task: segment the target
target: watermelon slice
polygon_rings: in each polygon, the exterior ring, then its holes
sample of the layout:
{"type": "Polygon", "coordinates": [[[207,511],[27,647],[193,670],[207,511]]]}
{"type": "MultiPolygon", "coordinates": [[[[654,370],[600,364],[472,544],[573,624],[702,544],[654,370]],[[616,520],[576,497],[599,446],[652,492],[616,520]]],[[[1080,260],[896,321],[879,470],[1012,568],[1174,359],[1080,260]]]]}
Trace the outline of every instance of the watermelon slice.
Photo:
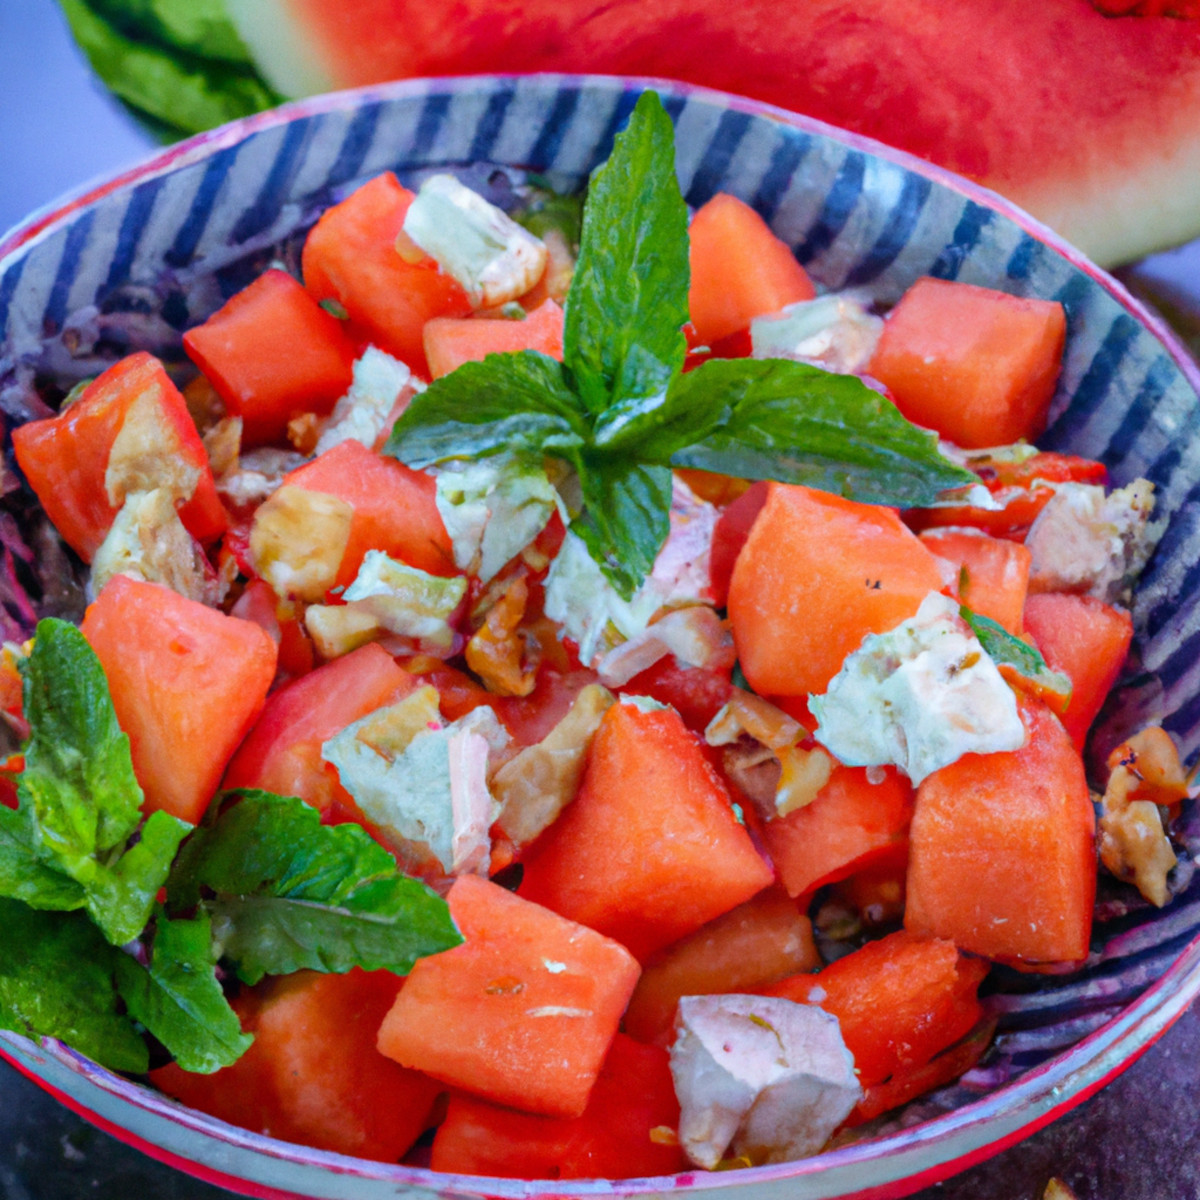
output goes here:
{"type": "Polygon", "coordinates": [[[812,0],[790,5],[773,0],[660,0],[654,5],[621,0],[599,7],[584,0],[464,0],[452,10],[415,0],[216,0],[197,6],[190,0],[61,0],[77,38],[108,85],[134,108],[179,131],[193,132],[288,97],[406,77],[490,72],[568,71],[639,74],[678,79],[752,96],[882,140],[978,180],[1023,205],[1105,266],[1200,235],[1200,195],[1192,185],[1200,166],[1200,4],[1188,0],[973,0],[950,6],[934,0],[893,0],[887,5],[851,0],[812,0]]]}

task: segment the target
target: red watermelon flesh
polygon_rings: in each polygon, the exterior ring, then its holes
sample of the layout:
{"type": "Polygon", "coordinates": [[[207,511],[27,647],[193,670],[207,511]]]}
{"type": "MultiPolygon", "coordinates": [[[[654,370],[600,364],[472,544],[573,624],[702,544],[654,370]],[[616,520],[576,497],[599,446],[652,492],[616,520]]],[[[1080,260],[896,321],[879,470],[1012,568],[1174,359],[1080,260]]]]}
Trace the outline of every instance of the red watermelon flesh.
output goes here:
{"type": "Polygon", "coordinates": [[[412,76],[549,70],[650,74],[741,93],[872,136],[983,182],[1024,206],[1102,263],[1119,262],[1200,234],[1200,200],[1193,183],[1200,171],[1200,25],[1190,5],[1139,4],[1075,0],[971,0],[950,6],[934,0],[892,0],[887,5],[837,0],[744,0],[735,6],[714,0],[616,0],[602,7],[582,0],[463,0],[453,8],[408,0],[227,0],[230,11],[270,83],[289,96],[412,76]]]}

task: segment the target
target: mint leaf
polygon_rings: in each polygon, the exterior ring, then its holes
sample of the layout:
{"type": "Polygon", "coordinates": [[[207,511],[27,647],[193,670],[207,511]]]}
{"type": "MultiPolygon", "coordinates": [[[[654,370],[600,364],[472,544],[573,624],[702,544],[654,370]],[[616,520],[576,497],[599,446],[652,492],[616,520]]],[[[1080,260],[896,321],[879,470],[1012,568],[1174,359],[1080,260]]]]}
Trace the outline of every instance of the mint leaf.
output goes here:
{"type": "Polygon", "coordinates": [[[65,621],[48,618],[38,623],[33,650],[21,666],[24,682],[24,710],[31,732],[18,785],[19,810],[0,819],[0,894],[24,900],[40,908],[78,908],[82,903],[110,942],[119,946],[136,938],[148,921],[156,893],[164,883],[174,854],[191,826],[162,812],[150,817],[136,845],[128,846],[141,820],[142,791],[133,772],[128,739],[118,725],[102,666],[81,632],[65,621]]]}
{"type": "Polygon", "coordinates": [[[653,568],[655,559],[669,532],[672,479],[669,467],[614,460],[589,462],[581,469],[580,476],[585,507],[581,516],[572,522],[571,529],[585,542],[592,557],[623,600],[629,601],[653,568]]]}
{"type": "Polygon", "coordinates": [[[806,364],[782,360],[712,360],[676,380],[664,412],[658,416],[658,430],[642,430],[643,454],[658,456],[669,454],[672,464],[748,478],[765,478],[813,487],[862,502],[911,508],[932,503],[943,490],[974,484],[977,477],[940,456],[935,435],[908,423],[891,402],[853,376],[831,374],[806,364]],[[689,445],[682,443],[689,409],[710,415],[719,404],[729,406],[729,419],[689,445]]]}
{"type": "Polygon", "coordinates": [[[125,954],[118,957],[117,985],[131,1015],[163,1044],[183,1070],[207,1074],[234,1063],[249,1047],[254,1038],[242,1032],[240,1021],[226,999],[216,975],[210,916],[202,910],[194,920],[170,920],[160,913],[157,920],[149,969],[125,954]]]}
{"type": "Polygon", "coordinates": [[[114,1070],[143,1074],[148,1068],[147,1048],[128,1019],[118,1012],[113,976],[123,955],[107,943],[83,914],[64,915],[38,912],[15,900],[0,899],[0,999],[0,1026],[31,1038],[54,1037],[68,1043],[77,1051],[114,1070]]]}
{"type": "Polygon", "coordinates": [[[392,430],[383,452],[417,469],[453,458],[486,456],[505,451],[529,451],[571,459],[590,436],[577,399],[564,380],[562,365],[538,351],[526,350],[518,353],[490,355],[481,362],[466,362],[455,371],[434,381],[425,391],[415,396],[392,430]]]}
{"type": "Polygon", "coordinates": [[[255,983],[266,974],[283,974],[302,969],[343,972],[357,966],[406,974],[416,959],[455,946],[461,941],[444,901],[424,885],[399,873],[394,858],[356,825],[322,826],[318,811],[299,800],[247,789],[229,794],[215,819],[199,828],[183,849],[167,886],[172,909],[190,908],[209,893],[216,895],[202,904],[213,916],[214,938],[246,983],[255,983]]]}
{"type": "Polygon", "coordinates": [[[673,126],[657,95],[648,91],[640,97],[625,131],[616,138],[612,155],[591,177],[582,226],[580,252],[565,310],[564,363],[586,410],[602,413],[615,400],[663,393],[687,352],[682,328],[688,319],[688,255],[687,212],[675,175],[673,126]]]}
{"type": "Polygon", "coordinates": [[[86,902],[86,893],[80,884],[45,865],[37,859],[34,827],[27,810],[16,811],[0,806],[0,896],[18,900],[36,909],[70,911],[83,907],[86,902]]]}
{"type": "Polygon", "coordinates": [[[1046,691],[1069,698],[1074,687],[1068,675],[1052,670],[1036,647],[1011,634],[1000,623],[960,605],[959,614],[972,630],[986,653],[998,664],[1009,664],[1021,675],[1046,691]]]}
{"type": "MultiPolygon", "coordinates": [[[[138,33],[128,36],[103,12],[112,5],[80,0],[59,0],[76,41],[87,56],[92,67],[114,94],[134,109],[160,123],[170,134],[195,133],[270,107],[282,100],[251,67],[184,51],[173,45],[159,45],[143,39],[138,33]]],[[[228,53],[228,42],[221,41],[220,53],[228,53]]]]}

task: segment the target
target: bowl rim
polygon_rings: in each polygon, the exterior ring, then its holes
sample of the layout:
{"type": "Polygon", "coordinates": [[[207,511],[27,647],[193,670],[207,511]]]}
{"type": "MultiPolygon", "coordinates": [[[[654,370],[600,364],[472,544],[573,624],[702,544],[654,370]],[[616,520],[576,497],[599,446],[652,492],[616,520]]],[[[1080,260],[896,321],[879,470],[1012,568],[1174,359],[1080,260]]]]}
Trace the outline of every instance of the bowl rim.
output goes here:
{"type": "MultiPolygon", "coordinates": [[[[982,1098],[917,1125],[790,1163],[719,1173],[692,1171],[676,1176],[621,1180],[515,1180],[455,1174],[359,1159],[280,1141],[231,1126],[102,1067],[53,1038],[36,1042],[0,1029],[0,1057],[72,1109],[131,1146],[195,1176],[258,1196],[294,1196],[248,1179],[226,1175],[120,1127],[38,1076],[33,1064],[47,1056],[84,1082],[174,1125],[260,1156],[350,1176],[458,1195],[541,1198],[600,1195],[629,1197],[687,1189],[721,1192],[731,1187],[818,1179],[855,1190],[803,1193],[855,1200],[896,1200],[989,1158],[1082,1103],[1132,1063],[1170,1028],[1200,992],[1200,933],[1181,950],[1169,969],[1107,1022],[1060,1053],[982,1098]],[[871,1166],[879,1168],[868,1177],[849,1178],[852,1173],[871,1166]]],[[[1001,195],[955,173],[873,139],[767,103],[666,78],[575,73],[484,73],[400,80],[297,100],[197,135],[153,153],[131,167],[83,186],[42,207],[0,237],[0,272],[12,256],[48,236],[75,214],[114,192],[194,164],[253,135],[307,117],[438,92],[460,93],[542,83],[549,87],[604,87],[694,99],[823,137],[915,173],[1005,217],[1058,254],[1108,294],[1158,340],[1193,390],[1200,396],[1200,367],[1165,323],[1114,278],[1044,224],[1001,195]]]]}

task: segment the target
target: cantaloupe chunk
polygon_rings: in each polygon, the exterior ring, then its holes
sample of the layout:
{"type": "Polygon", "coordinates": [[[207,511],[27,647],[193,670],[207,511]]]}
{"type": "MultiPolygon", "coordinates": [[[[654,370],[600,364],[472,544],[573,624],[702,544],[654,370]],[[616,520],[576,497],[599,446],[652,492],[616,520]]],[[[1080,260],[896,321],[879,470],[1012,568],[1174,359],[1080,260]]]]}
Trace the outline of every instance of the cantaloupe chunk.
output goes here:
{"type": "Polygon", "coordinates": [[[1056,302],[1011,296],[988,288],[925,277],[911,286],[889,316],[867,372],[888,386],[901,412],[913,422],[932,429],[960,446],[975,448],[1003,445],[1036,437],[1042,430],[1060,369],[1066,330],[1064,307],[1056,302]]]}
{"type": "Polygon", "coordinates": [[[156,584],[115,575],[86,612],[81,628],[104,668],[118,721],[130,739],[134,770],[145,793],[145,812],[163,810],[190,823],[198,823],[216,790],[229,759],[260,712],[275,673],[277,649],[269,635],[254,623],[231,617],[156,584]]]}
{"type": "Polygon", "coordinates": [[[1019,635],[1023,630],[1023,616],[1032,557],[1030,551],[1020,543],[966,530],[934,529],[921,534],[921,541],[932,553],[950,562],[959,569],[957,598],[973,611],[996,621],[1012,634],[1019,635]]]}
{"type": "Polygon", "coordinates": [[[641,960],[743,902],[772,882],[773,874],[734,815],[728,793],[705,758],[696,739],[673,710],[641,711],[626,702],[610,707],[593,741],[589,765],[578,797],[534,845],[526,862],[520,894],[623,943],[641,960]]]}
{"type": "Polygon", "coordinates": [[[231,1123],[283,1140],[367,1159],[396,1163],[424,1130],[442,1085],[419,1072],[405,1069],[379,1053],[375,1046],[378,1027],[393,1003],[403,980],[388,973],[355,970],[346,975],[328,975],[305,971],[269,983],[234,1002],[245,1028],[256,1040],[239,1062],[208,1077],[184,1072],[173,1065],[151,1073],[151,1079],[161,1090],[185,1103],[231,1123]]]}
{"type": "Polygon", "coordinates": [[[601,1069],[584,1114],[571,1120],[515,1112],[460,1093],[453,1095],[433,1143],[431,1166],[439,1171],[510,1178],[574,1179],[643,1177],[677,1173],[689,1165],[675,1135],[679,1120],[679,1110],[666,1051],[617,1034],[601,1069]]]}
{"type": "Polygon", "coordinates": [[[942,589],[943,581],[933,556],[890,509],[857,503],[803,487],[771,483],[767,499],[735,564],[727,602],[741,666],[753,689],[763,694],[792,695],[822,693],[849,653],[857,649],[866,634],[885,632],[915,614],[926,594],[942,589]]]}
{"type": "Polygon", "coordinates": [[[1089,729],[1122,669],[1132,641],[1132,621],[1129,613],[1090,597],[1058,593],[1045,593],[1028,597],[1024,612],[1025,625],[1051,668],[1064,673],[1072,680],[1072,691],[1069,703],[1061,719],[1077,748],[1082,749],[1089,729]]]}
{"type": "Polygon", "coordinates": [[[1080,756],[1057,718],[1041,703],[1023,699],[1020,710],[1029,738],[1020,750],[984,755],[969,754],[926,778],[919,787],[912,825],[905,925],[911,932],[949,939],[967,951],[1016,964],[1077,963],[1087,956],[1096,881],[1095,817],[1080,756]]]}
{"type": "Polygon", "coordinates": [[[913,794],[907,779],[889,767],[879,783],[870,783],[866,769],[837,766],[823,789],[810,804],[763,824],[762,835],[782,883],[792,897],[808,896],[819,887],[842,880],[872,864],[904,841],[912,814],[913,794]]]}
{"type": "Polygon", "coordinates": [[[797,262],[789,247],[772,232],[763,219],[748,205],[730,194],[718,193],[697,211],[689,227],[689,262],[690,268],[689,313],[700,343],[710,345],[746,328],[755,317],[775,313],[790,303],[812,299],[816,292],[804,268],[797,262]]]}
{"type": "Polygon", "coordinates": [[[613,941],[477,877],[464,876],[455,881],[447,896],[451,914],[466,941],[454,949],[418,960],[379,1031],[378,1047],[384,1055],[496,1103],[547,1116],[580,1117],[641,969],[628,952],[613,941]]]}

